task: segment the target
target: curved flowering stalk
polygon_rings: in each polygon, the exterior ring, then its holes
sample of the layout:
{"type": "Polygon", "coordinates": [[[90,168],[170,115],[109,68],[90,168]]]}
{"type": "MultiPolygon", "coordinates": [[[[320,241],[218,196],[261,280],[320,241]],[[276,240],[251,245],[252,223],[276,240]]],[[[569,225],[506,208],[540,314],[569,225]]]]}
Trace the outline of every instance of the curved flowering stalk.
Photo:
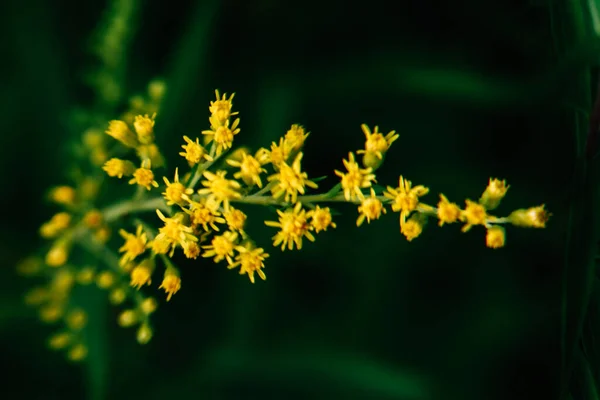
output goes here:
{"type": "MultiPolygon", "coordinates": [[[[140,297],[140,288],[154,283],[156,275],[161,276],[157,286],[165,291],[167,302],[182,288],[182,273],[170,260],[178,252],[190,259],[206,258],[248,277],[253,284],[257,276],[264,281],[268,242],[282,250],[301,250],[306,240],[312,242],[325,232],[336,227],[330,208],[325,203],[351,203],[357,206],[356,226],[373,223],[385,214],[398,213],[400,233],[410,242],[421,234],[429,219],[437,219],[439,226],[461,222],[464,233],[479,225],[486,230],[485,243],[489,248],[499,248],[505,245],[504,224],[543,229],[549,216],[543,205],[514,211],[503,218],[492,214],[506,194],[509,187],[504,180],[492,178],[478,200],[466,199],[462,207],[440,194],[437,202],[429,204],[424,200],[431,190],[423,185],[415,185],[400,174],[397,184],[378,191],[373,185],[377,179],[375,171],[382,166],[387,153],[400,136],[393,131],[384,134],[376,127],[361,126],[365,139],[364,148],[349,152],[347,158],[342,160],[343,169],[334,171],[340,182],[324,192],[302,167],[303,146],[309,135],[302,126],[294,124],[280,139],[252,153],[242,148],[229,154],[235,138],[241,132],[238,112],[233,111],[233,95],[216,93],[216,100],[209,102],[209,129],[202,131],[202,138],[183,136],[180,155],[190,169],[175,168],[157,180],[156,168],[165,162],[154,140],[155,114],[136,115],[132,118],[110,121],[104,139],[97,138],[96,143],[104,143],[109,136],[130,151],[131,157],[113,157],[103,162],[102,169],[110,178],[125,180],[139,189],[130,200],[119,201],[104,208],[94,208],[97,196],[87,195],[83,187],[57,187],[50,192],[50,199],[66,208],[41,226],[40,234],[53,241],[43,260],[37,260],[37,267],[33,269],[31,260],[21,266],[21,272],[48,275],[52,282],[69,274],[73,281],[85,271],[89,281],[95,273],[101,287],[112,288],[111,297],[117,305],[131,298],[136,306],[122,312],[118,322],[124,326],[139,324],[138,341],[145,344],[152,334],[147,317],[156,307],[152,299],[140,297]],[[238,208],[238,204],[277,206],[275,219],[263,222],[269,227],[277,229],[271,239],[252,238],[245,229],[248,216],[238,208]],[[69,263],[70,255],[75,248],[109,254],[110,282],[108,269],[93,271],[69,263]],[[129,228],[118,223],[128,214],[153,211],[153,223],[137,220],[129,228]],[[120,234],[119,258],[107,244],[109,232],[115,230],[120,234]],[[129,281],[128,287],[114,282],[129,281]],[[357,155],[363,156],[360,165],[357,155]]],[[[53,298],[60,292],[53,285],[49,292],[29,294],[29,303],[42,305],[45,320],[61,318],[66,310],[61,308],[64,303],[53,298]],[[55,306],[52,312],[46,310],[49,304],[55,306]]],[[[64,338],[53,342],[55,348],[67,346],[64,338]]],[[[61,296],[68,299],[67,284],[63,282],[61,296]]]]}

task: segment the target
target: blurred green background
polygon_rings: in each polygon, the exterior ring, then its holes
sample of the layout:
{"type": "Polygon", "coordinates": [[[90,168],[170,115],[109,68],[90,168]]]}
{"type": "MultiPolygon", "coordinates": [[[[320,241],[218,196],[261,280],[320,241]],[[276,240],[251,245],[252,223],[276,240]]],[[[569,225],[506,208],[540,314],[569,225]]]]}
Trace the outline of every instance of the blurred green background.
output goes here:
{"type": "MultiPolygon", "coordinates": [[[[134,331],[117,327],[118,309],[100,305],[106,296],[94,288],[85,294],[96,309],[89,334],[91,350],[88,362],[75,366],[45,347],[53,328],[39,322],[34,311],[22,305],[22,294],[32,283],[15,275],[13,265],[40,245],[36,229],[55,210],[43,200],[48,186],[65,183],[73,131],[69,122],[72,109],[93,106],[94,93],[83,79],[96,61],[87,48],[108,2],[11,0],[0,5],[1,54],[0,131],[3,218],[0,245],[0,359],[9,372],[3,374],[2,398],[58,399],[193,398],[222,399],[260,398],[495,399],[558,399],[561,380],[561,320],[568,216],[577,152],[581,150],[593,93],[591,73],[598,48],[589,1],[528,0],[360,2],[259,0],[142,1],[133,23],[123,90],[130,95],[143,92],[148,81],[157,76],[166,78],[169,90],[156,126],[157,138],[172,167],[184,164],[176,154],[184,135],[195,136],[208,127],[208,104],[215,88],[236,94],[234,106],[241,114],[239,143],[254,147],[265,146],[286,132],[291,123],[302,123],[311,133],[305,149],[304,166],[311,176],[332,175],[348,152],[363,147],[362,122],[400,133],[377,177],[382,185],[395,185],[399,174],[432,189],[426,200],[434,203],[441,192],[456,202],[480,196],[490,176],[507,179],[511,187],[498,213],[545,203],[553,215],[546,230],[507,229],[507,247],[499,250],[486,249],[482,228],[462,235],[459,226],[438,227],[431,221],[421,237],[409,244],[400,234],[396,214],[357,229],[355,207],[339,205],[338,228],[321,236],[301,252],[290,253],[272,249],[266,272],[269,280],[251,285],[246,278],[204,260],[177,260],[182,269],[183,288],[168,305],[162,303],[154,319],[155,337],[146,347],[136,344],[134,331]]],[[[244,208],[254,220],[249,232],[265,247],[274,231],[261,225],[261,219],[274,219],[271,210],[244,208]]]]}

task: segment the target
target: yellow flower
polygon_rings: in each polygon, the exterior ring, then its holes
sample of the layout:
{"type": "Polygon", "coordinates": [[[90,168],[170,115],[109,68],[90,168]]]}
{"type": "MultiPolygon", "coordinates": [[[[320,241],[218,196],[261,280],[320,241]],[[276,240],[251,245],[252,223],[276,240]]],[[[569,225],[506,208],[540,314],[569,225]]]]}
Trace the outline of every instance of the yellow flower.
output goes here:
{"type": "Polygon", "coordinates": [[[99,228],[101,225],[103,220],[103,216],[101,212],[96,209],[92,209],[87,212],[84,215],[82,219],[83,223],[89,228],[99,228]]]}
{"type": "Polygon", "coordinates": [[[294,244],[299,251],[302,247],[302,240],[305,236],[310,241],[316,240],[310,231],[311,227],[307,220],[313,215],[302,208],[302,203],[296,203],[295,208],[289,208],[284,212],[277,210],[279,217],[279,221],[264,221],[267,226],[280,228],[280,230],[273,238],[273,246],[281,246],[282,252],[286,247],[290,250],[293,250],[294,244]]]}
{"type": "Polygon", "coordinates": [[[309,133],[305,133],[304,129],[301,125],[293,124],[287,132],[285,136],[285,141],[286,143],[292,151],[296,151],[300,150],[303,146],[306,139],[309,135],[309,133]]]}
{"type": "Polygon", "coordinates": [[[219,231],[219,229],[216,223],[225,223],[225,219],[221,217],[219,212],[213,207],[207,205],[207,198],[200,198],[200,202],[193,201],[186,196],[186,198],[190,204],[190,209],[184,209],[185,212],[190,215],[190,220],[194,230],[198,235],[199,231],[199,226],[203,228],[205,232],[209,232],[210,230],[219,231]]]}
{"type": "Polygon", "coordinates": [[[134,128],[137,134],[137,137],[140,143],[145,144],[149,144],[153,142],[154,138],[154,132],[153,130],[155,123],[156,112],[150,118],[147,114],[143,116],[141,115],[137,115],[134,120],[134,128]]]}
{"type": "Polygon", "coordinates": [[[133,268],[130,274],[130,286],[139,289],[144,285],[151,285],[151,276],[154,269],[154,262],[149,258],[144,260],[139,264],[133,268]]]}
{"type": "Polygon", "coordinates": [[[134,148],[138,146],[139,142],[136,136],[129,128],[125,122],[120,120],[113,120],[109,122],[109,126],[106,132],[107,134],[120,142],[124,145],[128,147],[134,148]]]}
{"type": "Polygon", "coordinates": [[[187,144],[181,146],[185,151],[178,154],[182,156],[192,165],[198,164],[204,159],[208,161],[212,161],[212,157],[210,157],[204,148],[200,145],[198,137],[195,142],[188,137],[183,135],[183,138],[187,144]]]}
{"type": "Polygon", "coordinates": [[[45,261],[47,265],[53,267],[57,267],[61,266],[65,264],[68,258],[69,254],[69,248],[68,243],[60,239],[56,242],[55,242],[48,252],[46,254],[45,261]]]}
{"type": "Polygon", "coordinates": [[[171,269],[167,269],[165,272],[164,278],[159,289],[163,289],[167,295],[167,301],[170,301],[172,295],[176,293],[180,290],[181,286],[181,280],[179,276],[176,272],[171,269]]]}
{"type": "Polygon", "coordinates": [[[465,200],[466,206],[464,211],[462,211],[460,219],[466,223],[461,230],[466,233],[474,225],[485,225],[487,217],[486,210],[484,206],[478,203],[474,202],[470,200],[465,200]]]}
{"type": "Polygon", "coordinates": [[[66,229],[70,225],[71,219],[71,215],[66,212],[61,212],[54,215],[49,221],[45,223],[41,226],[40,231],[41,236],[48,239],[55,237],[66,229]]]}
{"type": "Polygon", "coordinates": [[[230,207],[229,211],[223,214],[230,230],[239,232],[243,234],[244,232],[244,228],[247,217],[241,210],[230,207]]]}
{"type": "Polygon", "coordinates": [[[131,176],[134,172],[136,168],[132,162],[126,160],[122,160],[117,158],[112,158],[107,161],[102,168],[110,177],[116,177],[120,179],[124,176],[131,176]]]}
{"type": "Polygon", "coordinates": [[[226,92],[220,97],[219,91],[215,90],[216,97],[216,101],[211,101],[209,108],[211,115],[210,121],[213,126],[220,126],[224,124],[231,116],[239,114],[237,112],[231,112],[232,108],[232,101],[234,97],[235,93],[231,94],[228,100],[226,92]]]}
{"type": "Polygon", "coordinates": [[[264,260],[269,257],[269,254],[265,252],[263,248],[253,248],[252,244],[248,242],[241,246],[236,247],[238,254],[235,259],[234,263],[228,266],[229,270],[240,266],[239,274],[247,274],[250,280],[254,285],[255,281],[254,274],[256,272],[262,280],[266,280],[266,276],[262,270],[264,267],[264,260]]]}
{"type": "Polygon", "coordinates": [[[229,200],[241,198],[241,194],[239,192],[241,185],[236,181],[226,179],[226,171],[220,170],[215,173],[207,171],[204,172],[204,176],[207,180],[200,182],[206,187],[197,191],[201,195],[208,195],[208,199],[218,207],[222,203],[225,210],[229,210],[229,200]]]}
{"type": "Polygon", "coordinates": [[[99,288],[104,289],[109,289],[115,284],[116,280],[115,274],[110,271],[102,271],[97,275],[96,279],[96,283],[99,288]]]}
{"type": "Polygon", "coordinates": [[[508,219],[512,224],[516,226],[523,227],[544,228],[551,214],[544,209],[545,205],[534,207],[526,209],[521,209],[513,211],[509,216],[508,219]]]}
{"type": "Polygon", "coordinates": [[[87,321],[87,315],[84,310],[80,309],[74,309],[66,315],[65,321],[67,325],[71,330],[76,331],[80,330],[86,325],[87,321]]]}
{"type": "Polygon", "coordinates": [[[358,200],[363,200],[364,196],[361,189],[367,188],[371,187],[372,183],[376,181],[371,168],[361,169],[355,160],[354,154],[350,151],[348,159],[349,160],[343,159],[343,163],[347,170],[347,174],[337,170],[333,171],[341,178],[341,185],[344,192],[344,196],[347,201],[358,200]]]}
{"type": "Polygon", "coordinates": [[[197,242],[185,242],[182,247],[184,252],[184,254],[187,258],[191,259],[195,259],[199,256],[201,251],[200,247],[197,242]]]}
{"type": "Polygon", "coordinates": [[[55,350],[59,350],[63,349],[69,345],[73,338],[73,334],[66,332],[60,332],[50,337],[48,344],[50,348],[55,350]]]}
{"type": "Polygon", "coordinates": [[[151,164],[150,160],[146,159],[142,162],[142,166],[135,171],[132,178],[129,182],[129,184],[137,184],[149,190],[151,189],[151,186],[158,187],[158,183],[154,179],[154,175],[151,169],[151,164]]]}
{"type": "Polygon", "coordinates": [[[487,210],[493,210],[498,206],[505,195],[509,187],[505,180],[501,181],[495,177],[494,179],[490,178],[489,183],[484,192],[478,202],[483,205],[487,210]]]}
{"type": "Polygon", "coordinates": [[[76,197],[76,193],[75,189],[69,186],[59,186],[54,188],[50,191],[49,196],[50,200],[58,204],[69,206],[73,205],[75,201],[76,197]]]}
{"type": "Polygon", "coordinates": [[[143,344],[147,344],[151,339],[153,335],[152,329],[151,328],[147,322],[145,322],[141,324],[141,325],[138,329],[136,336],[138,343],[143,344]]]}
{"type": "Polygon", "coordinates": [[[238,179],[242,179],[246,185],[251,186],[255,184],[260,188],[262,187],[262,182],[259,174],[266,172],[266,170],[262,168],[260,163],[255,157],[243,152],[241,161],[239,161],[230,159],[226,160],[229,165],[240,168],[240,170],[234,174],[234,178],[238,179]]]}
{"type": "Polygon", "coordinates": [[[326,231],[329,227],[336,228],[336,224],[332,220],[332,216],[329,207],[323,208],[317,205],[313,211],[312,211],[310,224],[317,234],[321,231],[326,231]]]}
{"type": "Polygon", "coordinates": [[[424,223],[424,219],[419,215],[414,215],[404,222],[401,218],[400,224],[401,226],[401,233],[406,237],[409,242],[418,237],[422,232],[424,223]]]}
{"type": "Polygon", "coordinates": [[[285,141],[284,138],[280,138],[279,144],[272,142],[270,151],[268,153],[267,159],[274,167],[279,168],[282,163],[286,162],[290,154],[291,150],[289,146],[285,141]]]}
{"type": "Polygon", "coordinates": [[[370,153],[375,155],[379,160],[383,159],[383,155],[389,150],[389,148],[394,141],[398,139],[399,135],[394,132],[396,131],[391,131],[385,136],[380,132],[378,132],[378,126],[375,126],[372,133],[370,129],[365,123],[360,126],[364,133],[366,138],[364,150],[359,150],[356,154],[366,154],[370,153]]]}
{"type": "Polygon", "coordinates": [[[455,203],[451,203],[443,194],[440,194],[440,200],[437,206],[437,214],[439,221],[439,226],[443,226],[444,223],[453,223],[457,221],[460,217],[461,210],[455,203]]]}
{"type": "Polygon", "coordinates": [[[189,195],[193,193],[193,189],[189,188],[185,188],[183,184],[179,182],[178,168],[176,168],[174,179],[172,183],[164,176],[163,179],[167,187],[166,186],[165,192],[162,193],[164,197],[167,201],[167,205],[172,205],[176,204],[181,205],[184,201],[183,196],[184,194],[189,195]]]}
{"type": "Polygon", "coordinates": [[[411,182],[400,176],[399,179],[399,187],[395,188],[388,186],[386,192],[384,192],[384,196],[392,200],[392,210],[396,212],[400,211],[401,224],[408,215],[417,208],[419,201],[419,197],[426,195],[429,191],[429,189],[421,185],[413,187],[411,182]]]}
{"type": "Polygon", "coordinates": [[[236,232],[225,231],[222,235],[215,236],[211,241],[211,245],[203,246],[202,247],[205,251],[202,257],[209,258],[214,257],[213,261],[216,263],[224,259],[231,265],[233,261],[232,257],[234,253],[235,246],[238,236],[236,232]]]}
{"type": "Polygon", "coordinates": [[[159,217],[165,224],[163,227],[159,228],[159,234],[154,239],[155,242],[163,242],[167,248],[171,248],[171,257],[177,245],[184,246],[185,243],[199,240],[191,233],[193,232],[192,228],[183,224],[182,222],[184,214],[180,213],[176,214],[174,217],[170,218],[165,217],[160,210],[157,209],[156,212],[159,217]]]}
{"type": "Polygon", "coordinates": [[[150,297],[146,298],[141,302],[139,307],[142,312],[147,315],[151,314],[152,313],[156,310],[158,306],[156,301],[153,297],[150,297]]]}
{"type": "Polygon", "coordinates": [[[147,237],[141,225],[138,225],[136,229],[136,233],[134,234],[129,233],[122,229],[118,233],[125,239],[125,243],[118,251],[124,253],[120,260],[120,265],[122,266],[133,260],[138,256],[144,253],[147,243],[147,237]]]}
{"type": "Polygon", "coordinates": [[[239,122],[239,118],[234,120],[233,124],[229,127],[229,121],[225,121],[225,123],[210,130],[206,130],[201,133],[204,135],[206,135],[212,139],[216,145],[216,155],[220,155],[223,151],[228,149],[232,147],[234,136],[238,134],[241,130],[238,128],[239,122]]]}
{"type": "Polygon", "coordinates": [[[371,196],[363,200],[361,204],[358,208],[360,214],[358,217],[356,222],[357,226],[361,226],[365,218],[369,224],[371,220],[379,219],[382,213],[385,214],[386,210],[381,201],[377,197],[373,188],[370,189],[371,196]]]}
{"type": "Polygon", "coordinates": [[[72,346],[67,353],[67,355],[68,359],[74,362],[78,362],[81,361],[87,357],[88,351],[87,347],[83,344],[79,343],[72,346]]]}
{"type": "Polygon", "coordinates": [[[285,194],[284,201],[289,202],[296,203],[298,193],[303,194],[305,193],[305,186],[312,188],[318,188],[317,184],[307,179],[307,173],[301,171],[301,160],[303,156],[303,152],[299,152],[291,166],[284,162],[283,161],[279,167],[279,172],[266,178],[271,182],[275,181],[275,185],[272,190],[274,199],[278,198],[285,194]]]}
{"type": "Polygon", "coordinates": [[[486,235],[486,246],[492,248],[500,248],[504,246],[505,242],[505,231],[501,226],[495,225],[488,228],[486,235]]]}

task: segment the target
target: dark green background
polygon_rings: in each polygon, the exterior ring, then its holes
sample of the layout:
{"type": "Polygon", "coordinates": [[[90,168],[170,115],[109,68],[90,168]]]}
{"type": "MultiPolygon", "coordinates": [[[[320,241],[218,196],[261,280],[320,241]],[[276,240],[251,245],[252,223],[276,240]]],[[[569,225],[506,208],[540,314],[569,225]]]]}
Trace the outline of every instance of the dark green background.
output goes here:
{"type": "MultiPolygon", "coordinates": [[[[432,220],[421,237],[409,244],[399,233],[397,213],[357,229],[355,207],[339,205],[338,229],[322,234],[302,252],[287,253],[273,248],[266,270],[269,280],[251,285],[246,278],[204,260],[182,261],[183,288],[168,305],[162,304],[154,319],[155,339],[144,348],[135,342],[134,331],[116,327],[117,309],[95,305],[89,362],[75,367],[44,347],[52,328],[38,322],[34,312],[21,305],[22,294],[32,283],[13,274],[15,262],[41,245],[36,229],[55,209],[42,200],[48,186],[65,183],[70,143],[75,134],[68,119],[74,107],[92,107],[94,94],[82,79],[96,60],[85,50],[106,4],[98,2],[28,0],[3,2],[0,8],[1,55],[0,136],[2,195],[0,298],[0,361],[8,370],[0,397],[43,399],[207,398],[214,399],[267,398],[496,399],[557,399],[561,380],[561,305],[569,206],[577,153],[580,149],[593,93],[589,75],[597,47],[588,10],[579,1],[372,1],[357,3],[338,1],[144,1],[129,54],[124,90],[129,94],[141,93],[149,79],[162,75],[170,88],[156,126],[157,138],[172,168],[184,165],[176,155],[184,134],[195,136],[208,127],[208,103],[215,88],[236,94],[234,105],[241,115],[239,142],[255,147],[268,145],[296,122],[312,131],[305,149],[304,165],[310,176],[332,175],[348,152],[361,148],[364,140],[359,124],[379,125],[384,132],[394,129],[401,135],[378,174],[379,183],[395,185],[399,174],[432,189],[426,200],[434,204],[441,191],[454,201],[479,197],[490,176],[507,179],[511,187],[498,213],[544,203],[553,214],[546,230],[507,229],[507,248],[496,250],[485,248],[482,228],[462,235],[458,226],[438,228],[432,220]]],[[[266,209],[245,208],[255,222],[249,230],[260,245],[268,246],[273,230],[261,226],[260,219],[275,219],[266,209]]],[[[90,288],[88,304],[104,298],[100,292],[90,288]]],[[[573,399],[579,399],[576,380],[573,399]]]]}

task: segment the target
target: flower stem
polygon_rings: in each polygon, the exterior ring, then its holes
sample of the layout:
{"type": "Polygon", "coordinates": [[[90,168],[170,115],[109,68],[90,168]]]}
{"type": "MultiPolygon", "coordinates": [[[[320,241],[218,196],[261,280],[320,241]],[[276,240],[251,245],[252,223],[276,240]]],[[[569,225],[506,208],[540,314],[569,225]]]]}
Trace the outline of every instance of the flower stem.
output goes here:
{"type": "Polygon", "coordinates": [[[169,213],[169,208],[167,207],[163,198],[161,197],[155,197],[140,201],[135,201],[131,200],[123,202],[119,202],[111,206],[106,207],[102,212],[105,222],[112,222],[128,214],[140,212],[151,211],[158,209],[169,213]]]}

